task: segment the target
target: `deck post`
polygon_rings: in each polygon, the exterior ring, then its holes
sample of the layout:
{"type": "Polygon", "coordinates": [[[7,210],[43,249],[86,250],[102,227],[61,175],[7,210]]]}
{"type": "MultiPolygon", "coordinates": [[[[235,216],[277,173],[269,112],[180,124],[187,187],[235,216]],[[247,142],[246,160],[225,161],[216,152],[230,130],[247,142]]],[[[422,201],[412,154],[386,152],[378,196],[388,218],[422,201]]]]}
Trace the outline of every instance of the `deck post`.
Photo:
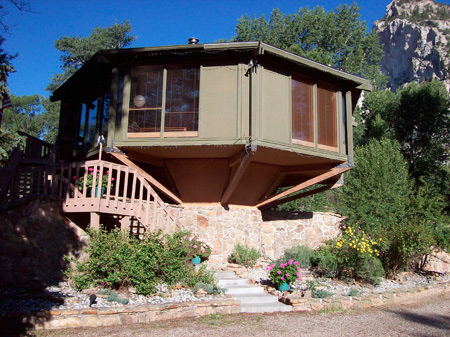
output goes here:
{"type": "Polygon", "coordinates": [[[91,212],[90,215],[90,228],[98,230],[100,227],[100,214],[96,212],[91,212]]]}
{"type": "Polygon", "coordinates": [[[124,216],[118,221],[120,222],[121,230],[121,231],[128,230],[129,230],[130,226],[130,220],[131,222],[130,216],[124,216]]]}

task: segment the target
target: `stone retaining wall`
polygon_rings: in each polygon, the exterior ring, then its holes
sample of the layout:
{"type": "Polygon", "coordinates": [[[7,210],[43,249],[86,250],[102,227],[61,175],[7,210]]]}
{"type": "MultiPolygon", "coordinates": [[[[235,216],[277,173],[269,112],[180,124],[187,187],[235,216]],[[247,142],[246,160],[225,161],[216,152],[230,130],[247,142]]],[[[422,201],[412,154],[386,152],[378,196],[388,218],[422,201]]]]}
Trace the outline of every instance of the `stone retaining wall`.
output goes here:
{"type": "MultiPolygon", "coordinates": [[[[206,316],[212,314],[235,314],[240,312],[240,301],[230,298],[226,299],[213,301],[157,304],[145,305],[132,307],[128,306],[113,308],[101,308],[97,309],[93,308],[77,310],[51,310],[33,315],[27,315],[29,318],[27,323],[37,329],[53,329],[112,326],[140,323],[147,323],[156,321],[182,318],[206,316]]],[[[12,320],[16,319],[22,315],[21,313],[8,313],[12,320]]]]}
{"type": "MultiPolygon", "coordinates": [[[[246,207],[238,207],[230,206],[227,210],[219,205],[207,205],[197,206],[181,205],[183,206],[171,206],[183,228],[187,229],[208,241],[212,246],[213,252],[210,258],[210,263],[226,263],[237,242],[257,249],[267,257],[274,259],[281,257],[285,250],[296,245],[304,245],[314,248],[327,239],[335,237],[339,232],[339,226],[344,217],[333,213],[290,212],[261,212],[258,208],[246,207]]],[[[160,228],[167,233],[175,232],[176,228],[160,228]]]]}
{"type": "Polygon", "coordinates": [[[412,289],[402,292],[396,292],[374,295],[376,294],[358,297],[339,297],[330,299],[312,298],[305,298],[288,295],[279,299],[284,303],[292,305],[294,312],[306,312],[329,311],[339,311],[344,310],[366,308],[378,306],[403,303],[404,304],[417,302],[423,298],[434,295],[450,292],[450,285],[446,283],[440,285],[436,285],[432,287],[424,287],[412,289]]]}

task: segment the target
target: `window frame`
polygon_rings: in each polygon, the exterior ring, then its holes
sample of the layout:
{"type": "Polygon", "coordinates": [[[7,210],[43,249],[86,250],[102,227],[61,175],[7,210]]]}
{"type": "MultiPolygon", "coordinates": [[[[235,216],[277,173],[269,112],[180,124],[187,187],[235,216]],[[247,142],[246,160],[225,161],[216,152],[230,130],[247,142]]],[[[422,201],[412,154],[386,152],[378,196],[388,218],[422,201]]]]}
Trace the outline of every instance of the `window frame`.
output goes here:
{"type": "Polygon", "coordinates": [[[342,134],[341,127],[341,118],[343,113],[347,113],[342,111],[341,96],[342,92],[336,84],[322,80],[315,79],[309,76],[307,76],[301,73],[292,73],[290,77],[291,83],[290,87],[291,91],[291,138],[291,144],[303,146],[314,149],[328,151],[334,153],[339,153],[349,145],[341,144],[341,138],[342,134]],[[293,81],[297,81],[302,78],[308,81],[311,81],[312,86],[313,122],[313,136],[314,142],[305,141],[294,138],[295,127],[294,120],[295,109],[293,97],[293,81]],[[319,96],[319,85],[323,85],[326,87],[333,87],[335,111],[335,122],[334,120],[335,131],[334,129],[336,147],[319,143],[319,120],[318,116],[319,96]]]}
{"type": "MultiPolygon", "coordinates": [[[[138,132],[129,132],[129,118],[127,122],[126,134],[128,138],[175,138],[198,137],[199,132],[200,98],[200,89],[201,65],[184,64],[156,64],[154,65],[143,65],[132,67],[131,66],[129,74],[128,96],[128,119],[131,110],[132,111],[137,111],[140,109],[148,110],[149,109],[156,109],[160,110],[160,131],[138,132]],[[166,125],[165,127],[167,114],[172,113],[167,111],[167,104],[168,74],[171,68],[171,67],[196,69],[197,71],[196,88],[197,86],[198,96],[196,101],[197,109],[193,113],[197,114],[197,119],[196,126],[197,130],[193,131],[188,131],[176,130],[177,127],[173,127],[175,131],[167,131],[166,125]],[[133,68],[145,67],[149,67],[153,66],[158,67],[158,66],[162,67],[162,73],[163,77],[162,82],[162,91],[161,106],[156,108],[141,108],[131,107],[132,74],[133,68]]],[[[178,114],[183,112],[174,112],[178,114]]],[[[183,126],[178,127],[183,128],[183,126]]]]}

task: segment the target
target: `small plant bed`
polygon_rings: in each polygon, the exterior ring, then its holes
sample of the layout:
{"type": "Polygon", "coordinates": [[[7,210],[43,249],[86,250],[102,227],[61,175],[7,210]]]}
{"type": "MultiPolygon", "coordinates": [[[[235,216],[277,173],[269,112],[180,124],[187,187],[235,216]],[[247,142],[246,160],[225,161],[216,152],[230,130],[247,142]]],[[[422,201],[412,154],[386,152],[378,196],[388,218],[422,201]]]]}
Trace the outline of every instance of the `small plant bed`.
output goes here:
{"type": "Polygon", "coordinates": [[[209,270],[204,263],[195,267],[191,261],[193,256],[201,256],[201,260],[207,260],[211,253],[210,245],[200,238],[186,231],[179,231],[169,235],[163,235],[159,232],[146,235],[143,239],[139,240],[129,234],[118,229],[109,232],[102,229],[89,231],[90,239],[85,251],[86,257],[82,260],[66,258],[72,266],[65,272],[67,281],[44,289],[45,296],[40,296],[46,303],[39,301],[27,301],[24,295],[22,299],[11,292],[9,298],[1,298],[7,301],[6,309],[30,310],[42,308],[55,309],[73,309],[111,307],[135,305],[215,300],[224,298],[223,289],[217,286],[213,271],[209,270]]]}

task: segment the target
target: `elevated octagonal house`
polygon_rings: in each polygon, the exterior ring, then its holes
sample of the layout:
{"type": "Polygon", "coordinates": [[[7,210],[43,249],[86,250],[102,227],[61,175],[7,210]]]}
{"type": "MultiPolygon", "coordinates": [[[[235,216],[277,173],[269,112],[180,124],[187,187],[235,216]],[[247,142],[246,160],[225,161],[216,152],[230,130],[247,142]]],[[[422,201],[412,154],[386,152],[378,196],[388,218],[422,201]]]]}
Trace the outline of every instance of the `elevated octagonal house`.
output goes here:
{"type": "Polygon", "coordinates": [[[90,214],[90,224],[95,226],[104,221],[100,216],[118,218],[124,227],[136,224],[148,230],[160,228],[169,231],[180,225],[194,230],[214,243],[217,254],[225,256],[238,239],[259,247],[265,243],[272,256],[277,254],[271,246],[277,239],[276,230],[264,229],[260,210],[338,186],[342,173],[353,167],[352,112],[362,90],[370,90],[370,83],[362,78],[345,73],[260,42],[198,44],[194,41],[186,45],[100,51],[53,93],[52,101],[61,101],[61,115],[56,157],[60,166],[53,166],[52,191],[60,196],[65,212],[90,214]],[[102,181],[103,191],[96,189],[98,181],[102,181]],[[314,185],[319,186],[307,192],[301,191],[314,185]],[[97,143],[103,135],[104,143],[97,143]]]}

